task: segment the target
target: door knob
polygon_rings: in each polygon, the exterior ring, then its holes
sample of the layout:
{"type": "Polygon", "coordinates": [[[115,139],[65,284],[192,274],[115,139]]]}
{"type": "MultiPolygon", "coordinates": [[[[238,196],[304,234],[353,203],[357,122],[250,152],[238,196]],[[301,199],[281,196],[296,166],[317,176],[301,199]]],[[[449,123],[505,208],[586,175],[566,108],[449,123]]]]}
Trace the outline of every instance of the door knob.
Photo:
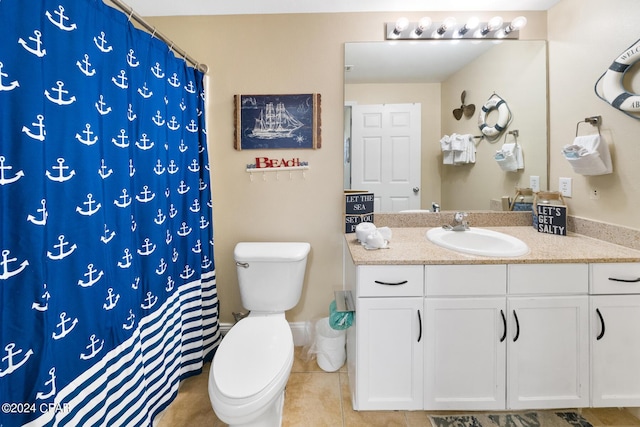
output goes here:
{"type": "Polygon", "coordinates": [[[414,187],[413,190],[414,194],[418,194],[420,190],[419,187],[414,187]]]}

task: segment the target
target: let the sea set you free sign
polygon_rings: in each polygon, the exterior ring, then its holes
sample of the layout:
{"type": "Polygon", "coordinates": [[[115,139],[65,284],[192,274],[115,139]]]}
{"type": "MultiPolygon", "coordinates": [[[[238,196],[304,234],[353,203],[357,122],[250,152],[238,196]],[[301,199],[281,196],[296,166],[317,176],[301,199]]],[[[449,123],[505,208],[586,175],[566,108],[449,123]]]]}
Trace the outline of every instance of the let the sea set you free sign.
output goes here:
{"type": "Polygon", "coordinates": [[[345,191],[345,216],[345,233],[354,233],[357,225],[362,222],[374,222],[374,217],[373,213],[374,207],[374,193],[369,193],[355,192],[345,191]]]}
{"type": "Polygon", "coordinates": [[[567,235],[567,207],[565,206],[537,204],[537,210],[538,222],[537,226],[538,232],[557,235],[567,235]]]}

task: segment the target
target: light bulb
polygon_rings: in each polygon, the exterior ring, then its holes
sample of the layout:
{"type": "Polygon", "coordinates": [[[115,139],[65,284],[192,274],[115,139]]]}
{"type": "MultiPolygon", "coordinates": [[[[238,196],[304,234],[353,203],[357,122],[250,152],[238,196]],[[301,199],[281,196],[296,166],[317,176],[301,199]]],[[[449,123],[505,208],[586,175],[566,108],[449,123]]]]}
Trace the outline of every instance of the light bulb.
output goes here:
{"type": "Polygon", "coordinates": [[[527,21],[526,17],[522,16],[518,16],[506,27],[504,31],[506,35],[512,32],[513,31],[517,31],[524,27],[527,23],[527,21]]]}
{"type": "Polygon", "coordinates": [[[391,36],[395,37],[397,38],[407,27],[408,29],[409,21],[407,18],[404,17],[397,19],[394,30],[392,32],[391,36]]]}
{"type": "Polygon", "coordinates": [[[419,20],[419,21],[417,26],[412,35],[412,36],[416,37],[420,37],[426,29],[427,29],[431,26],[432,22],[430,18],[428,17],[424,17],[419,20]]]}

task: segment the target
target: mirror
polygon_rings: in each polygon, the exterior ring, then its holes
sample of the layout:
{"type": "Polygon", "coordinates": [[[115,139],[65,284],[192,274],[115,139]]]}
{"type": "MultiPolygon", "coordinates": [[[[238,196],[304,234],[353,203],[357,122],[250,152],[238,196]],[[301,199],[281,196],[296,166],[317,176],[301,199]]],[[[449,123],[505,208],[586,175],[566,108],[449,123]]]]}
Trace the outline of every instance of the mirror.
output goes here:
{"type": "MultiPolygon", "coordinates": [[[[516,187],[530,187],[530,177],[538,177],[541,191],[548,188],[548,167],[547,50],[545,41],[497,40],[449,40],[445,41],[421,41],[361,42],[345,44],[345,122],[344,145],[345,188],[376,192],[376,181],[381,173],[366,173],[367,166],[382,158],[392,158],[398,164],[400,155],[375,153],[381,144],[369,146],[365,159],[352,138],[356,119],[360,127],[364,106],[418,105],[419,153],[420,181],[409,186],[412,191],[407,197],[397,197],[398,203],[376,204],[375,212],[391,212],[409,209],[430,210],[434,201],[444,210],[501,210],[503,196],[514,197],[516,187]],[[483,138],[478,125],[478,116],[483,106],[494,94],[500,95],[509,107],[511,119],[505,131],[495,139],[483,138]],[[456,166],[444,164],[440,141],[443,136],[455,134],[473,136],[476,148],[475,162],[456,166]],[[517,143],[523,152],[524,168],[514,172],[504,172],[493,157],[506,144],[517,143]],[[473,116],[455,114],[463,105],[475,104],[476,108],[473,116]],[[365,178],[358,162],[365,164],[365,178]],[[466,99],[460,102],[463,91],[466,99]],[[405,201],[414,198],[412,205],[405,201]],[[374,187],[367,188],[369,181],[374,187]]],[[[498,119],[498,110],[486,112],[486,124],[493,127],[498,119]]],[[[415,151],[399,150],[408,158],[416,158],[415,151]]],[[[414,166],[400,166],[401,171],[411,170],[414,166]]]]}

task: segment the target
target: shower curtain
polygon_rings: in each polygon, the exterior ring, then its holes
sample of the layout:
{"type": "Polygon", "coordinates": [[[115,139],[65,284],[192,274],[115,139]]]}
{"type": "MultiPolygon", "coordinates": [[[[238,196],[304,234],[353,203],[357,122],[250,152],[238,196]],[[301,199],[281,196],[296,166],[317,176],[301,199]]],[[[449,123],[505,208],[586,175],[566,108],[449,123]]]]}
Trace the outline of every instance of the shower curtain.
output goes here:
{"type": "Polygon", "coordinates": [[[101,0],[0,0],[0,405],[0,426],[56,426],[150,426],[154,417],[175,398],[180,380],[201,370],[203,362],[211,358],[220,340],[213,246],[212,211],[206,138],[203,74],[174,56],[169,46],[149,34],[134,28],[127,15],[103,4],[101,0]]]}

